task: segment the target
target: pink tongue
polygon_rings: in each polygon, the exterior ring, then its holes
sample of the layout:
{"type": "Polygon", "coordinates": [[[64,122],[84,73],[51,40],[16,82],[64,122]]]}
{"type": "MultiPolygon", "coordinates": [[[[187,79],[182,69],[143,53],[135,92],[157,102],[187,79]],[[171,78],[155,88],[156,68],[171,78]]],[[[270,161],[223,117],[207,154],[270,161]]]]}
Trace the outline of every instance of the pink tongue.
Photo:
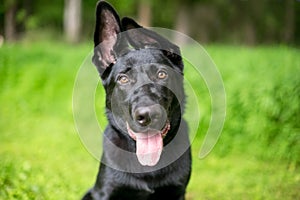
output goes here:
{"type": "Polygon", "coordinates": [[[140,163],[145,166],[153,166],[157,164],[160,158],[161,153],[163,148],[163,140],[160,132],[158,130],[157,132],[145,133],[136,133],[136,151],[137,157],[140,163]]]}

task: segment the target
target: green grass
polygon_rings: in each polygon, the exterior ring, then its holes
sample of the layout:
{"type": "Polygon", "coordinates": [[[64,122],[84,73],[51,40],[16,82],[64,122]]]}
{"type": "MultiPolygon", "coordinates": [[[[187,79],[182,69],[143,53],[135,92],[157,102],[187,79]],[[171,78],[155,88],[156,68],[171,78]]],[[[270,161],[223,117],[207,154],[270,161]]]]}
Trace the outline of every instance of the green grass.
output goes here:
{"type": "MultiPolygon", "coordinates": [[[[202,100],[199,104],[203,111],[200,126],[199,133],[193,144],[193,172],[187,195],[188,200],[218,199],[299,199],[300,177],[299,139],[300,103],[300,63],[299,50],[282,46],[249,48],[234,46],[213,45],[206,48],[218,67],[223,77],[227,96],[227,115],[223,133],[213,152],[203,160],[197,159],[203,137],[209,120],[209,104],[209,98],[203,84],[199,86],[200,95],[205,94],[202,100]]],[[[85,57],[91,51],[92,45],[83,44],[72,46],[56,42],[23,42],[15,45],[6,45],[0,48],[0,199],[78,199],[89,187],[93,185],[98,168],[98,163],[83,147],[75,129],[72,111],[72,96],[73,86],[77,71],[85,57]]],[[[192,84],[198,84],[197,79],[192,84]]]]}

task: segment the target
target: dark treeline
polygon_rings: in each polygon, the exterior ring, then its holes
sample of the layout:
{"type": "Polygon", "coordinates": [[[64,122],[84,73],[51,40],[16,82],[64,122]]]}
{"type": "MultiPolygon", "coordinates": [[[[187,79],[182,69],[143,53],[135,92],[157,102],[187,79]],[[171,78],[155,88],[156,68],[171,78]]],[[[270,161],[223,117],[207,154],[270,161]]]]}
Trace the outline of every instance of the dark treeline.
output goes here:
{"type": "MultiPolygon", "coordinates": [[[[300,0],[162,0],[110,0],[109,2],[118,10],[122,16],[127,15],[136,18],[143,26],[155,26],[178,30],[189,35],[203,43],[212,42],[239,43],[251,45],[260,44],[269,44],[278,43],[296,45],[300,44],[300,0]]],[[[1,0],[0,5],[0,33],[6,41],[12,41],[20,39],[30,32],[35,34],[47,32],[63,35],[71,42],[77,42],[91,37],[94,23],[94,11],[97,0],[1,0]]]]}

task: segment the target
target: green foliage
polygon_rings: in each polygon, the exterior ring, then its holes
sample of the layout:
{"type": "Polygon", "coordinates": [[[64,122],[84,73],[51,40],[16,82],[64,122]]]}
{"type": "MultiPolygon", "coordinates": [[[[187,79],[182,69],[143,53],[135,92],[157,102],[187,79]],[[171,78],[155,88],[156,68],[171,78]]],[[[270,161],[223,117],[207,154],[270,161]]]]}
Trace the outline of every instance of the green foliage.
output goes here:
{"type": "Polygon", "coordinates": [[[0,199],[78,199],[92,183],[90,178],[87,178],[85,174],[88,169],[92,173],[90,177],[93,177],[98,164],[94,162],[82,146],[75,131],[72,115],[72,89],[76,72],[85,56],[90,51],[90,47],[86,45],[68,46],[57,43],[53,46],[52,41],[32,44],[26,41],[21,45],[4,46],[0,50],[0,95],[1,109],[0,132],[1,138],[0,147],[0,199]],[[89,161],[89,166],[80,165],[89,161]]]}
{"type": "Polygon", "coordinates": [[[63,17],[64,1],[58,0],[53,0],[51,1],[36,1],[34,5],[33,3],[32,10],[34,11],[31,17],[33,17],[38,28],[41,29],[53,29],[56,31],[61,32],[60,30],[62,29],[63,25],[63,17]]]}
{"type": "Polygon", "coordinates": [[[299,74],[300,68],[299,50],[285,47],[264,47],[251,49],[243,48],[231,48],[225,47],[220,55],[213,55],[215,51],[219,52],[221,48],[213,49],[209,49],[213,58],[217,63],[223,75],[227,96],[227,118],[221,140],[225,140],[220,153],[224,153],[224,149],[228,150],[233,149],[240,151],[248,151],[253,153],[254,155],[278,160],[283,159],[292,165],[299,166],[300,156],[299,120],[300,118],[300,98],[299,94],[300,84],[300,78],[299,74]],[[223,56],[226,60],[219,60],[219,56],[223,56]]]}
{"type": "MultiPolygon", "coordinates": [[[[173,28],[178,24],[181,10],[186,9],[186,15],[187,21],[184,22],[185,32],[202,41],[234,42],[250,44],[271,43],[280,43],[299,44],[300,40],[300,25],[300,18],[297,14],[300,10],[300,2],[295,0],[278,1],[246,1],[238,0],[229,2],[220,0],[164,0],[163,2],[159,0],[152,0],[147,2],[151,8],[151,26],[169,28],[173,28]]],[[[11,0],[5,0],[0,5],[0,33],[4,35],[4,18],[9,6],[13,5],[17,5],[16,21],[18,22],[16,28],[18,32],[25,32],[44,29],[62,34],[63,30],[64,1],[60,0],[27,0],[23,1],[11,0]]],[[[95,20],[95,7],[98,0],[82,0],[82,38],[91,38],[95,20]]],[[[136,0],[128,0],[124,1],[116,0],[108,0],[118,11],[121,16],[129,16],[136,19],[139,12],[140,5],[146,1],[136,0]]]]}
{"type": "MultiPolygon", "coordinates": [[[[191,83],[200,89],[196,95],[203,95],[200,105],[202,118],[198,135],[192,146],[193,152],[193,172],[187,195],[187,200],[213,199],[299,199],[300,178],[299,173],[299,94],[300,82],[299,73],[300,65],[299,50],[280,46],[248,48],[229,46],[207,46],[208,51],[217,65],[223,77],[227,95],[227,116],[224,130],[219,141],[211,154],[202,161],[197,158],[205,129],[209,122],[209,96],[204,85],[187,70],[185,75],[191,77],[191,83]]],[[[72,113],[72,94],[75,77],[78,69],[84,58],[92,49],[92,45],[81,45],[71,46],[55,42],[30,42],[26,41],[18,45],[4,45],[0,50],[0,102],[1,106],[0,119],[0,199],[78,199],[93,184],[97,171],[98,163],[86,152],[76,134],[72,113]]],[[[103,116],[100,121],[105,124],[103,116]]],[[[103,110],[97,113],[102,116],[103,110]]],[[[103,106],[95,107],[102,110],[103,106]]],[[[192,105],[187,105],[189,110],[192,105]]]]}

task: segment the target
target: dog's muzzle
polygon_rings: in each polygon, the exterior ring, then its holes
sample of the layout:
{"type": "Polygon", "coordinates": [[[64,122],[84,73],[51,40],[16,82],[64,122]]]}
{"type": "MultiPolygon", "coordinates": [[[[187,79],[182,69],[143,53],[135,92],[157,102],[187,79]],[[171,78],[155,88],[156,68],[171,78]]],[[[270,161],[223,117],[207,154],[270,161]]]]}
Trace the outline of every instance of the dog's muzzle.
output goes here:
{"type": "Polygon", "coordinates": [[[162,152],[163,146],[163,139],[167,134],[170,129],[170,124],[167,118],[166,113],[160,105],[156,104],[151,106],[145,107],[140,107],[136,109],[133,113],[133,119],[134,123],[139,127],[133,130],[127,121],[127,131],[131,138],[136,141],[136,154],[139,161],[141,165],[146,166],[155,166],[159,161],[162,152]]]}

